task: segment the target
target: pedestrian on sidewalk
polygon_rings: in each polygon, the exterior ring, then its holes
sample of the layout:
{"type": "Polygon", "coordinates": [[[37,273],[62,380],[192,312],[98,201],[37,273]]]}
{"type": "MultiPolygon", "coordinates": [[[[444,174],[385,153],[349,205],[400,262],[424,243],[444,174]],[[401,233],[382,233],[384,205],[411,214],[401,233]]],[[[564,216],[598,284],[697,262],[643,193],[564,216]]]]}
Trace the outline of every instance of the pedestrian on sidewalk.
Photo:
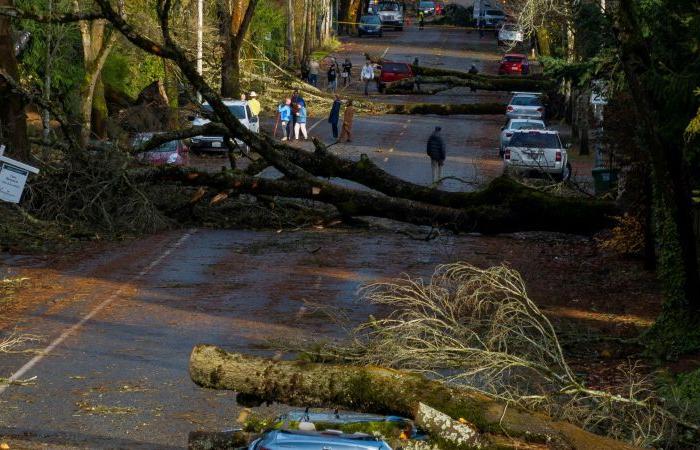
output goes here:
{"type": "Polygon", "coordinates": [[[343,79],[343,86],[345,87],[350,83],[352,67],[352,64],[348,57],[346,58],[342,66],[342,71],[341,75],[343,79]]]}
{"type": "Polygon", "coordinates": [[[343,123],[342,130],[339,142],[342,142],[345,138],[346,142],[351,142],[352,136],[352,128],[354,115],[355,111],[353,106],[352,100],[348,100],[345,110],[343,118],[343,123]]]}
{"type": "Polygon", "coordinates": [[[333,61],[328,69],[327,74],[328,84],[328,88],[331,92],[335,93],[336,92],[337,84],[337,70],[336,65],[333,61]]]}
{"type": "Polygon", "coordinates": [[[444,142],[441,136],[441,127],[436,126],[434,131],[427,140],[427,153],[431,160],[432,176],[432,182],[438,186],[442,177],[442,169],[446,156],[446,151],[444,142]]]}
{"type": "Polygon", "coordinates": [[[251,91],[249,95],[250,99],[248,102],[251,112],[253,116],[258,116],[261,110],[261,105],[257,98],[257,94],[255,91],[251,91]]]}
{"type": "Polygon", "coordinates": [[[309,64],[309,84],[314,85],[312,86],[317,87],[318,79],[318,75],[320,70],[320,66],[319,62],[314,59],[313,58],[309,64]]]}
{"type": "Polygon", "coordinates": [[[373,68],[370,60],[368,59],[362,69],[361,74],[361,79],[364,84],[364,95],[369,96],[368,88],[369,84],[374,78],[374,68],[373,68]]]}
{"type": "Polygon", "coordinates": [[[278,106],[278,110],[280,117],[281,127],[283,132],[283,136],[282,141],[286,141],[289,136],[289,130],[288,126],[291,120],[291,98],[286,98],[284,103],[278,106]]]}
{"type": "Polygon", "coordinates": [[[306,127],[307,117],[307,110],[305,106],[299,105],[299,109],[298,109],[296,122],[294,131],[295,135],[295,139],[298,140],[299,138],[299,131],[301,130],[304,140],[308,140],[308,136],[306,127]]]}
{"type": "Polygon", "coordinates": [[[338,124],[340,117],[340,111],[342,103],[339,96],[336,94],[329,116],[328,121],[331,125],[333,138],[337,141],[338,139],[338,124]]]}

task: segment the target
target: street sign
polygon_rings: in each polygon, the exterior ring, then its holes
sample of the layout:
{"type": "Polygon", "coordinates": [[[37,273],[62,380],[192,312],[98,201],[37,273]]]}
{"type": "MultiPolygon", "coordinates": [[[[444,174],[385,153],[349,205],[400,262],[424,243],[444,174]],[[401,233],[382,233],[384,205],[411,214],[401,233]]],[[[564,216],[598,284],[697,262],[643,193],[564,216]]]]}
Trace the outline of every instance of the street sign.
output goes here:
{"type": "Polygon", "coordinates": [[[39,173],[39,169],[25,164],[10,158],[4,156],[4,152],[5,146],[0,146],[0,200],[13,203],[19,203],[23,192],[27,177],[30,172],[35,174],[39,173]]]}

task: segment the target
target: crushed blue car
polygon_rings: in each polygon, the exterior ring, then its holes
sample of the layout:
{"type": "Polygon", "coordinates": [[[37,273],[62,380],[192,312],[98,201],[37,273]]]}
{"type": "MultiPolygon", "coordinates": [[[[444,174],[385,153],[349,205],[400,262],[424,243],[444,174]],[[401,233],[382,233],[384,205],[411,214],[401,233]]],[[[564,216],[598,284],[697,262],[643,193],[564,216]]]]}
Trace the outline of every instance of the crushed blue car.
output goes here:
{"type": "Polygon", "coordinates": [[[252,442],[248,448],[250,450],[283,450],[292,448],[296,449],[315,450],[325,449],[330,450],[392,450],[388,444],[379,438],[361,433],[347,434],[341,432],[323,431],[274,430],[265,434],[260,438],[252,442]]]}

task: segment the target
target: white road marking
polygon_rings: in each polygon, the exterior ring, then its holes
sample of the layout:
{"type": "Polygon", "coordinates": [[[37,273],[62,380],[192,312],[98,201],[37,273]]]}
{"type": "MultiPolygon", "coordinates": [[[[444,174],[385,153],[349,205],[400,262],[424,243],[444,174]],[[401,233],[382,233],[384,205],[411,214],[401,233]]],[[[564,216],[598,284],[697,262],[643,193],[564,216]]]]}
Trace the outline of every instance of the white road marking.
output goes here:
{"type": "Polygon", "coordinates": [[[136,275],[128,280],[127,284],[122,286],[105,300],[98,305],[78,322],[66,330],[37,355],[25,364],[11,376],[8,379],[6,383],[0,384],[0,396],[9,387],[11,383],[20,380],[23,376],[70,336],[111,303],[124,291],[126,287],[139,280],[153,269],[175,250],[179,247],[197,231],[195,230],[190,230],[183,235],[172,245],[136,275]]]}
{"type": "Polygon", "coordinates": [[[317,125],[323,121],[324,121],[323,117],[322,119],[320,119],[309,128],[308,128],[307,132],[309,132],[310,133],[317,125]]]}

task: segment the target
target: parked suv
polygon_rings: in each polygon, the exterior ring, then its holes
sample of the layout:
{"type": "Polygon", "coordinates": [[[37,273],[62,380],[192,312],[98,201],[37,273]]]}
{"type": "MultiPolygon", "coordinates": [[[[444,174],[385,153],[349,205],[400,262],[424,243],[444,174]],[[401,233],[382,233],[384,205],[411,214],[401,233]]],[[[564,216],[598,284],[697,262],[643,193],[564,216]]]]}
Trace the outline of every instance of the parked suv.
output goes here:
{"type": "Polygon", "coordinates": [[[521,28],[516,24],[512,23],[504,23],[501,27],[498,33],[498,45],[513,45],[518,44],[523,42],[523,32],[521,28]]]}
{"type": "Polygon", "coordinates": [[[499,75],[515,74],[526,75],[530,72],[529,62],[527,56],[523,54],[509,53],[511,54],[505,54],[502,59],[499,66],[499,75]]]}
{"type": "Polygon", "coordinates": [[[517,118],[515,119],[509,119],[506,125],[501,128],[499,151],[499,156],[502,157],[505,148],[509,143],[515,131],[522,130],[545,130],[545,125],[544,121],[536,119],[523,119],[517,118]]]}
{"type": "Polygon", "coordinates": [[[410,64],[398,62],[383,62],[381,66],[381,71],[378,80],[378,89],[381,93],[387,85],[385,84],[409,78],[413,78],[414,75],[410,64]]]}
{"type": "Polygon", "coordinates": [[[383,27],[394,27],[395,30],[403,30],[404,22],[403,9],[403,5],[394,1],[383,1],[378,4],[378,13],[383,27]]]}
{"type": "Polygon", "coordinates": [[[545,116],[545,108],[542,101],[540,93],[526,92],[512,92],[513,96],[506,108],[506,114],[507,118],[527,118],[544,120],[545,116]]]}
{"type": "Polygon", "coordinates": [[[358,27],[358,37],[361,37],[365,35],[374,35],[382,37],[382,23],[380,17],[377,15],[366,15],[361,17],[358,27]]]}
{"type": "MultiPolygon", "coordinates": [[[[258,117],[253,115],[246,101],[234,100],[224,100],[223,103],[245,128],[255,133],[259,133],[259,121],[258,117]]],[[[190,139],[190,149],[195,150],[222,151],[226,150],[223,136],[205,136],[200,135],[190,139]]],[[[199,116],[192,119],[192,126],[198,126],[205,125],[211,121],[207,118],[199,116]]],[[[213,109],[206,101],[202,106],[203,110],[212,113],[213,109]]],[[[238,139],[234,141],[242,148],[246,148],[246,145],[238,139]]]]}
{"type": "Polygon", "coordinates": [[[506,171],[521,173],[528,173],[532,172],[548,174],[558,180],[568,179],[571,175],[571,167],[568,161],[567,151],[562,144],[558,132],[546,130],[520,130],[514,132],[508,144],[505,148],[503,157],[506,171]]]}

